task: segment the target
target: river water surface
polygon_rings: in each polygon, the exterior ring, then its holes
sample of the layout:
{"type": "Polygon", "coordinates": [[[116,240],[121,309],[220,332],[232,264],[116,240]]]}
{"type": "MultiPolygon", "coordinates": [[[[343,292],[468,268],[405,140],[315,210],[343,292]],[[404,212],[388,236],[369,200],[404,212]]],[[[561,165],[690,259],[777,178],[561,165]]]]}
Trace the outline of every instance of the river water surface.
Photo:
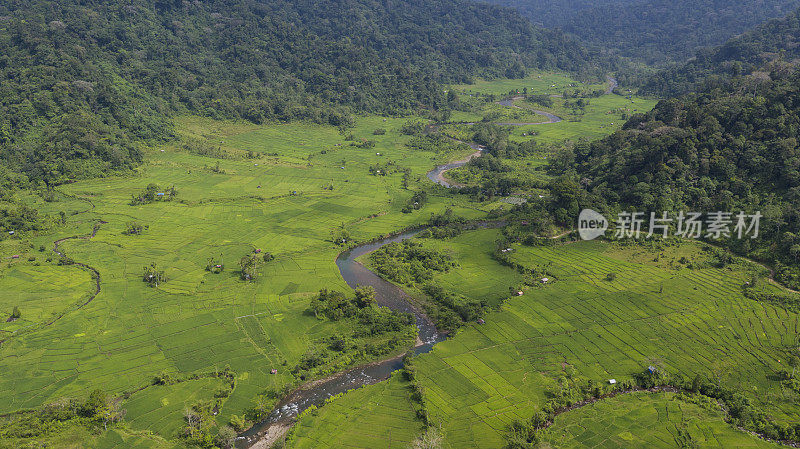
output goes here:
{"type": "MultiPolygon", "coordinates": [[[[377,383],[389,377],[391,373],[403,367],[402,355],[360,367],[354,368],[302,387],[280,401],[268,418],[241,434],[237,440],[237,448],[268,447],[271,443],[268,436],[276,427],[288,428],[299,413],[314,405],[320,406],[327,398],[361,386],[377,383]]],[[[389,243],[402,241],[411,238],[420,230],[406,232],[357,247],[339,255],[335,261],[343,278],[352,289],[360,285],[374,287],[376,294],[376,302],[395,311],[410,313],[414,316],[419,332],[419,341],[415,349],[416,355],[430,351],[436,343],[444,340],[446,336],[438,331],[432,321],[421,311],[412,304],[409,297],[402,289],[383,279],[355,260],[359,257],[368,254],[389,243]]],[[[457,186],[447,182],[443,175],[448,170],[463,166],[472,158],[480,156],[485,148],[473,142],[462,142],[467,144],[476,151],[467,158],[438,166],[427,173],[427,177],[434,182],[448,188],[457,186]]],[[[560,122],[561,118],[548,112],[536,110],[532,112],[546,116],[550,122],[534,123],[499,123],[512,126],[535,125],[560,122]]],[[[513,98],[497,102],[505,107],[515,107],[513,98]]]]}
{"type": "MultiPolygon", "coordinates": [[[[364,385],[374,384],[387,378],[395,371],[403,367],[402,356],[392,358],[349,370],[310,384],[295,391],[279,403],[266,420],[262,421],[240,435],[237,441],[237,448],[250,448],[263,439],[273,426],[288,426],[303,411],[314,405],[318,406],[322,404],[330,397],[364,385]]],[[[420,231],[416,230],[407,232],[371,243],[361,245],[339,255],[335,261],[343,278],[350,287],[354,288],[360,285],[374,287],[376,302],[381,306],[388,307],[393,310],[412,314],[415,318],[420,340],[415,349],[416,355],[430,351],[436,343],[445,339],[445,335],[439,332],[431,320],[411,303],[409,296],[397,286],[381,278],[361,264],[356,259],[392,242],[398,242],[411,238],[420,231]]]]}

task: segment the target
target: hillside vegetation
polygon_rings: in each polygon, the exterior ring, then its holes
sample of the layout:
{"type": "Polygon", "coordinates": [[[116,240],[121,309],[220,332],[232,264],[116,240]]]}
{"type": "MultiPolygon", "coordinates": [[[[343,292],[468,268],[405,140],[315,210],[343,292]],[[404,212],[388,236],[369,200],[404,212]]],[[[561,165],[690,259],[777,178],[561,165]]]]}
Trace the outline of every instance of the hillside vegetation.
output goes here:
{"type": "MultiPolygon", "coordinates": [[[[473,321],[429,352],[413,359],[412,383],[405,391],[420,398],[422,422],[442,432],[442,448],[491,448],[528,449],[551,446],[589,448],[638,447],[769,448],[778,446],[736,429],[740,426],[767,434],[770,438],[796,438],[797,393],[782,376],[791,373],[798,313],[776,305],[749,300],[742,286],[754,277],[760,279],[753,289],[763,293],[778,293],[781,289],[762,281],[763,270],[756,265],[738,259],[722,268],[715,266],[714,251],[706,245],[674,241],[639,244],[632,242],[552,242],[540,245],[502,244],[512,251],[491,253],[487,247],[502,237],[499,230],[475,230],[447,239],[421,239],[421,246],[449,253],[460,266],[434,276],[434,283],[469,301],[497,296],[504,299],[499,309],[473,321]],[[688,386],[682,394],[644,392],[607,397],[580,407],[584,394],[602,396],[632,388],[648,366],[654,366],[671,384],[688,386]],[[521,439],[511,423],[535,424],[538,416],[564,407],[551,424],[545,424],[521,439]],[[547,272],[529,280],[521,276],[519,267],[536,272],[547,272]],[[715,395],[728,405],[723,409],[707,395],[715,395]],[[525,294],[509,298],[509,286],[525,294]]],[[[397,447],[385,440],[377,446],[359,435],[401,435],[396,422],[415,416],[408,406],[400,407],[393,393],[376,393],[372,401],[395,408],[391,414],[383,411],[366,425],[359,421],[361,403],[353,392],[334,402],[336,409],[301,418],[291,447],[342,447],[336,439],[322,442],[320,435],[327,428],[348,436],[348,447],[397,447]],[[342,416],[354,416],[354,422],[343,422],[342,416]]]]}
{"type": "Polygon", "coordinates": [[[692,56],[699,48],[722,44],[728,39],[769,19],[781,17],[800,5],[797,0],[692,0],[642,0],[491,0],[492,3],[515,7],[535,23],[552,28],[560,28],[579,37],[584,42],[619,52],[621,55],[653,65],[684,61],[692,56]]]}
{"type": "Polygon", "coordinates": [[[305,2],[240,0],[195,2],[136,0],[127,3],[35,0],[6,2],[0,6],[0,127],[0,184],[56,184],[72,179],[103,175],[110,169],[127,169],[141,162],[140,142],[168,139],[173,135],[171,113],[186,112],[217,118],[236,118],[256,122],[302,119],[339,126],[351,125],[350,111],[378,111],[391,114],[444,107],[441,82],[466,82],[476,75],[516,77],[524,75],[526,67],[557,68],[579,72],[593,71],[587,51],[558,33],[538,30],[513,10],[456,0],[379,2],[374,0],[305,2]]]}
{"type": "Polygon", "coordinates": [[[555,195],[555,200],[564,211],[576,216],[580,203],[611,211],[630,206],[639,211],[737,211],[761,212],[764,216],[757,239],[739,239],[734,236],[721,242],[738,252],[774,264],[779,279],[796,288],[800,283],[796,263],[800,253],[800,149],[798,143],[800,124],[800,76],[781,70],[774,70],[770,73],[734,78],[719,87],[697,94],[661,102],[650,112],[633,116],[621,130],[599,141],[566,149],[552,161],[551,168],[568,165],[574,178],[555,195]]]}
{"type": "Polygon", "coordinates": [[[771,65],[774,70],[784,70],[800,56],[800,9],[783,18],[771,20],[740,36],[736,37],[717,47],[698,51],[695,58],[685,64],[661,71],[648,78],[640,90],[642,94],[666,97],[675,96],[703,89],[705,85],[714,86],[733,76],[747,75],[762,70],[764,66],[771,65]]]}

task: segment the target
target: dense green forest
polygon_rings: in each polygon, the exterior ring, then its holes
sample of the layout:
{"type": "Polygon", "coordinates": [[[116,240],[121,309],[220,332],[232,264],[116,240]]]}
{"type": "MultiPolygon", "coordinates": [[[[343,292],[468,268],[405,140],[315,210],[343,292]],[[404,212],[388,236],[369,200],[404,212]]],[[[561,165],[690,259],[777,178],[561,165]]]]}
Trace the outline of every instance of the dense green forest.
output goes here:
{"type": "Polygon", "coordinates": [[[800,11],[796,11],[783,18],[771,20],[740,36],[734,38],[719,47],[700,50],[695,58],[683,65],[666,69],[648,78],[642,87],[640,93],[664,97],[672,97],[700,89],[705,84],[712,84],[725,81],[728,77],[754,73],[768,63],[772,63],[777,71],[777,66],[789,64],[800,55],[800,47],[797,42],[800,37],[800,11]]]}
{"type": "Polygon", "coordinates": [[[721,44],[730,38],[772,18],[782,17],[800,4],[797,0],[702,0],[696,1],[636,0],[490,0],[494,3],[516,7],[534,22],[549,28],[559,28],[578,37],[587,43],[617,51],[624,56],[655,65],[685,60],[693,56],[699,48],[721,44]]]}
{"type": "Polygon", "coordinates": [[[537,29],[511,9],[456,0],[379,2],[375,0],[298,2],[245,0],[192,2],[156,0],[134,0],[129,2],[17,0],[0,4],[0,140],[0,185],[32,182],[50,185],[135,166],[141,159],[140,143],[172,137],[171,114],[186,112],[219,118],[239,118],[257,122],[300,119],[346,127],[352,110],[394,114],[417,110],[438,108],[445,104],[440,83],[466,82],[476,75],[518,77],[529,67],[562,69],[597,76],[602,71],[590,62],[593,56],[572,40],[559,33],[537,29]]]}
{"type": "Polygon", "coordinates": [[[579,208],[586,206],[599,208],[614,217],[614,212],[624,207],[644,212],[679,211],[760,211],[763,215],[758,239],[738,239],[733,236],[722,243],[737,252],[772,264],[776,267],[777,278],[796,288],[800,285],[800,275],[796,263],[800,254],[800,148],[798,144],[800,125],[800,75],[781,66],[779,70],[732,78],[704,92],[660,102],[652,112],[634,115],[621,130],[604,139],[565,148],[550,164],[555,173],[572,174],[553,181],[554,206],[571,216],[577,216],[579,208]]]}

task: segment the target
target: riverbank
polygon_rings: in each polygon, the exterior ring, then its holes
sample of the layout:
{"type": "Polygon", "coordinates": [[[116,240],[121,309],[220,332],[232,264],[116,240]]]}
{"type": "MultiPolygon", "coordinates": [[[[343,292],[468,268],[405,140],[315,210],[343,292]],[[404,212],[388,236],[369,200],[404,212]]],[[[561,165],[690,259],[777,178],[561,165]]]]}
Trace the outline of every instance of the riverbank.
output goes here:
{"type": "MultiPolygon", "coordinates": [[[[291,428],[297,416],[310,407],[323,405],[328,398],[363,386],[377,383],[386,379],[395,371],[403,367],[404,352],[381,360],[358,366],[330,376],[310,382],[297,388],[278,403],[267,418],[239,435],[236,447],[244,449],[267,448],[284,437],[291,428]]],[[[408,313],[414,316],[418,330],[418,335],[413,349],[415,354],[423,353],[431,350],[435,344],[445,338],[445,334],[439,332],[434,324],[412,301],[409,295],[397,286],[387,281],[368,269],[356,259],[393,242],[398,242],[411,238],[421,231],[415,229],[374,241],[365,243],[340,253],[336,260],[336,264],[343,278],[350,287],[354,288],[359,285],[372,287],[375,291],[375,298],[378,305],[389,308],[394,311],[408,313]]]]}

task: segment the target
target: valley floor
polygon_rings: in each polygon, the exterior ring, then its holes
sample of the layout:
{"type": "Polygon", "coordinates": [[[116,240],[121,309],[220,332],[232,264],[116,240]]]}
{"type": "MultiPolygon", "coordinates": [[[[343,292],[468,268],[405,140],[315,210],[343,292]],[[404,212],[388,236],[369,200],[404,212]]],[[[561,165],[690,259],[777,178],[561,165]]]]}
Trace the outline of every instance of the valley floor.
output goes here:
{"type": "MultiPolygon", "coordinates": [[[[355,321],[320,319],[309,309],[310,299],[322,289],[350,292],[333,260],[350,245],[427,223],[433,214],[451,213],[469,220],[485,219],[491,211],[511,209],[507,197],[480,202],[433,184],[425,175],[436,165],[463,158],[475,151],[464,144],[443,150],[410,148],[412,137],[400,131],[413,118],[359,117],[350,137],[333,127],[301,124],[259,126],[183,116],[177,122],[180,141],[149,150],[146,163],[134,172],[60,186],[55,200],[46,202],[31,191],[20,198],[45,214],[65,216],[65,223],[47,232],[0,240],[0,313],[19,306],[21,317],[0,323],[0,430],[20,425],[18,413],[67,398],[85,399],[96,388],[112,394],[127,413],[123,423],[96,432],[66,424],[34,437],[0,433],[0,448],[42,443],[55,448],[184,448],[187,411],[200,404],[215,404],[207,428],[216,430],[245,418],[255,407],[269,411],[286,392],[308,381],[407,350],[415,342],[409,328],[378,335],[354,335],[355,321]],[[258,258],[255,282],[242,281],[240,262],[268,252],[273,258],[258,258]],[[152,286],[145,282],[153,264],[166,280],[152,286]],[[150,186],[161,195],[148,202],[134,201],[150,186]],[[54,241],[74,236],[58,245],[65,258],[53,252],[54,241]],[[428,193],[422,205],[412,198],[421,190],[428,193]],[[339,340],[347,341],[347,350],[330,349],[339,340]]],[[[635,245],[597,242],[513,245],[510,261],[548,273],[551,283],[534,282],[497,260],[494,253],[501,230],[479,228],[448,239],[418,239],[424,247],[450,255],[458,265],[434,276],[434,282],[464,300],[484,301],[493,308],[483,324],[469,323],[429,353],[415,357],[416,377],[412,383],[398,372],[385,382],[353,390],[302,416],[286,438],[286,447],[408,448],[426,427],[418,415],[421,405],[446,448],[501,448],[506,444],[508,426],[515,420],[526,421],[569,382],[629,381],[650,364],[688,379],[698,373],[739,391],[762,410],[784,423],[800,417],[797,392],[785,389],[775,374],[786,367],[786,352],[797,343],[798,314],[744,297],[741,286],[765,270],[744,261],[716,268],[708,250],[695,243],[635,245]]],[[[559,415],[545,433],[544,445],[567,448],[672,447],[689,440],[699,447],[771,447],[775,446],[728,425],[720,409],[674,393],[622,395],[559,415]]],[[[611,94],[589,99],[584,109],[574,109],[557,96],[550,108],[518,101],[519,116],[492,101],[455,114],[452,121],[473,121],[493,113],[494,122],[541,120],[533,108],[565,118],[559,123],[514,127],[513,139],[540,139],[543,144],[606,135],[622,125],[624,115],[651,108],[655,102],[611,94]]],[[[521,80],[503,80],[452,87],[466,100],[476,92],[502,94],[524,89],[554,97],[569,89],[605,91],[606,85],[583,85],[560,74],[543,73],[521,80]]],[[[539,180],[547,153],[507,163],[539,180]]],[[[422,297],[420,285],[403,285],[411,295],[422,297]]],[[[451,125],[453,135],[469,134],[464,125],[451,125]]],[[[763,281],[758,288],[778,292],[778,287],[763,281]]],[[[520,193],[533,199],[535,190],[520,193]]]]}

